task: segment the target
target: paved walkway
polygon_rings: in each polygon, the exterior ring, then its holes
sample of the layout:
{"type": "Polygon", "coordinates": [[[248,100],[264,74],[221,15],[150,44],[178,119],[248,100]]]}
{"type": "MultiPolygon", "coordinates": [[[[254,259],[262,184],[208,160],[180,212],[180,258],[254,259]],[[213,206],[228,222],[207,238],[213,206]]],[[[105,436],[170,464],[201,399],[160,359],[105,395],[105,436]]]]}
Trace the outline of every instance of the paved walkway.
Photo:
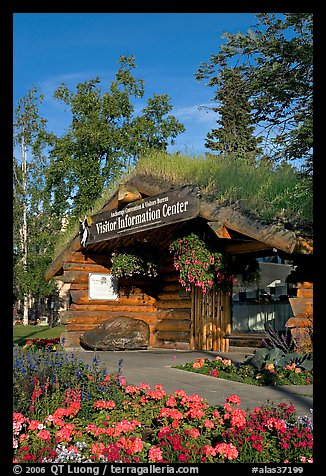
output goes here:
{"type": "Polygon", "coordinates": [[[187,362],[192,362],[198,357],[214,358],[218,355],[236,362],[244,361],[248,354],[231,352],[227,353],[204,351],[186,351],[159,349],[155,349],[143,351],[107,351],[95,352],[79,349],[74,351],[74,355],[91,364],[95,354],[104,365],[110,374],[118,370],[118,361],[122,358],[122,373],[128,384],[138,385],[143,381],[152,387],[159,383],[163,385],[164,390],[170,393],[182,388],[188,395],[195,393],[206,399],[209,404],[224,404],[225,398],[232,394],[238,395],[241,399],[241,409],[252,409],[267,402],[276,404],[282,402],[293,403],[296,410],[296,415],[301,416],[307,415],[312,419],[313,415],[310,410],[313,406],[313,392],[312,385],[267,387],[260,387],[207,376],[172,368],[175,365],[181,365],[187,362]]]}

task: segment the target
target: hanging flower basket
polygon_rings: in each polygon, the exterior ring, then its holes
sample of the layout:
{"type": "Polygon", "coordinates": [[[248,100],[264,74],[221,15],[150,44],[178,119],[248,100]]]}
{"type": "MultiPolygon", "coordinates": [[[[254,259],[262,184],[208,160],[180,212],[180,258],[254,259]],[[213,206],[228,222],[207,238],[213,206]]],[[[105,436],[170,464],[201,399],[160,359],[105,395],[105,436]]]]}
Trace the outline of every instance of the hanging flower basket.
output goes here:
{"type": "Polygon", "coordinates": [[[213,289],[220,289],[230,294],[232,287],[232,276],[229,271],[225,259],[221,253],[211,251],[203,241],[196,234],[192,233],[190,235],[176,240],[172,242],[169,248],[174,258],[174,268],[180,272],[179,282],[186,288],[186,291],[190,291],[193,285],[201,288],[204,294],[213,289]]]}
{"type": "Polygon", "coordinates": [[[126,251],[118,250],[112,253],[111,260],[112,265],[111,270],[112,274],[118,278],[138,275],[152,277],[158,276],[159,262],[154,253],[155,252],[148,247],[135,246],[126,251]]]}

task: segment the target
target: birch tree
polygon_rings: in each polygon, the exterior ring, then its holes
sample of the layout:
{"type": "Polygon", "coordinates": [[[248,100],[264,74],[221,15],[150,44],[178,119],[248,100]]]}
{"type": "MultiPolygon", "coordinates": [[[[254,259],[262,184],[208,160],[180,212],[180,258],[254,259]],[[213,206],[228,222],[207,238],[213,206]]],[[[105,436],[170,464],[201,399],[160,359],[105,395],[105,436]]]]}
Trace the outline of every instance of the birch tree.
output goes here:
{"type": "Polygon", "coordinates": [[[47,284],[43,277],[44,270],[47,262],[44,258],[51,252],[49,245],[53,237],[53,232],[58,223],[53,218],[48,207],[48,201],[44,191],[45,190],[47,161],[45,149],[52,136],[46,132],[46,120],[39,115],[39,106],[43,100],[43,96],[39,94],[34,85],[20,101],[19,99],[14,118],[14,153],[13,166],[14,176],[13,191],[13,215],[14,221],[13,236],[14,270],[14,295],[23,301],[23,324],[27,325],[31,297],[43,295],[51,292],[52,286],[47,284]]]}

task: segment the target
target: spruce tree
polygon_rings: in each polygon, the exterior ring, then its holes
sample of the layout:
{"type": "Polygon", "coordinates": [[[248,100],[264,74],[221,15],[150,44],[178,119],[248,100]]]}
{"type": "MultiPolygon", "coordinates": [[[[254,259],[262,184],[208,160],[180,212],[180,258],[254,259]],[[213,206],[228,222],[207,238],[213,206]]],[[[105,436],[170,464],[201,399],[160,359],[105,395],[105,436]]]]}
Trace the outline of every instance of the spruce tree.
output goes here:
{"type": "Polygon", "coordinates": [[[245,83],[242,79],[240,70],[236,68],[227,68],[222,71],[218,80],[219,86],[216,92],[214,99],[219,104],[212,109],[219,115],[217,123],[220,126],[207,134],[206,147],[221,154],[238,160],[242,159],[252,162],[260,155],[262,151],[259,147],[261,138],[254,136],[255,127],[253,121],[249,96],[245,83]]]}

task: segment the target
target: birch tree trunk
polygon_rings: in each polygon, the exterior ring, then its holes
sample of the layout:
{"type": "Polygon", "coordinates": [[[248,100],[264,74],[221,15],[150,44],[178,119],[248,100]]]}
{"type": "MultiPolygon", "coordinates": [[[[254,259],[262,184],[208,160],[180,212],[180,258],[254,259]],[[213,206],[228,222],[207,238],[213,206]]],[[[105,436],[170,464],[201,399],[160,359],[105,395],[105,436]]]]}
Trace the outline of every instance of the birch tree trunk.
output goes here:
{"type": "MultiPolygon", "coordinates": [[[[28,271],[27,270],[28,238],[27,219],[27,192],[26,194],[27,186],[27,154],[24,136],[24,130],[23,132],[21,142],[22,168],[22,193],[23,197],[22,204],[22,216],[21,239],[21,243],[22,263],[24,272],[28,271]]],[[[23,325],[28,325],[29,296],[25,290],[23,301],[23,325]]]]}

